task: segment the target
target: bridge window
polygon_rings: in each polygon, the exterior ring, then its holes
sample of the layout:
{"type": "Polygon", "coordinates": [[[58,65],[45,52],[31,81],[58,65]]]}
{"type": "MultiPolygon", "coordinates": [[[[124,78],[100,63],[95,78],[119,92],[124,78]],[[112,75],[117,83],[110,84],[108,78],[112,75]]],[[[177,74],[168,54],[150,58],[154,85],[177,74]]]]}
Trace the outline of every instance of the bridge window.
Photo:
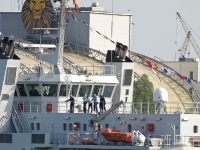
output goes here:
{"type": "Polygon", "coordinates": [[[42,84],[43,92],[43,96],[57,96],[57,91],[58,85],[56,84],[42,84]]]}
{"type": "Polygon", "coordinates": [[[67,86],[68,87],[66,92],[66,86],[67,85],[61,85],[60,90],[59,96],[68,96],[69,95],[70,85],[67,86]]]}
{"type": "Polygon", "coordinates": [[[111,97],[114,87],[115,86],[105,86],[103,94],[104,97],[111,97]]]}
{"type": "Polygon", "coordinates": [[[28,91],[30,96],[41,96],[40,91],[39,85],[37,84],[27,84],[26,87],[27,85],[27,89],[28,91]]]}
{"type": "Polygon", "coordinates": [[[99,85],[95,85],[93,89],[93,93],[95,93],[97,95],[101,95],[102,93],[103,86],[99,85]]]}
{"type": "Polygon", "coordinates": [[[83,97],[85,94],[86,92],[86,95],[89,95],[91,92],[92,85],[81,85],[78,96],[81,97],[83,97]]]}
{"type": "Polygon", "coordinates": [[[71,96],[72,94],[75,98],[76,97],[79,85],[72,85],[71,96]]]}
{"type": "Polygon", "coordinates": [[[17,87],[19,91],[21,97],[22,96],[27,96],[26,91],[25,93],[25,88],[24,84],[17,84],[17,87]]]}

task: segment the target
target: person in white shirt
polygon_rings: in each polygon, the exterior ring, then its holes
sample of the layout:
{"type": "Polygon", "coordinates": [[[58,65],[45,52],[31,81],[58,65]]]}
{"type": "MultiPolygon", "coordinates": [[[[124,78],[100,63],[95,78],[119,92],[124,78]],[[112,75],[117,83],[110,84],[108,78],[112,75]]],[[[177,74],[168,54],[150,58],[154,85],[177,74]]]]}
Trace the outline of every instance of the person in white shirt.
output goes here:
{"type": "Polygon", "coordinates": [[[98,112],[98,106],[97,108],[98,103],[97,99],[98,100],[96,95],[95,92],[92,98],[92,100],[94,104],[94,111],[98,112]]]}

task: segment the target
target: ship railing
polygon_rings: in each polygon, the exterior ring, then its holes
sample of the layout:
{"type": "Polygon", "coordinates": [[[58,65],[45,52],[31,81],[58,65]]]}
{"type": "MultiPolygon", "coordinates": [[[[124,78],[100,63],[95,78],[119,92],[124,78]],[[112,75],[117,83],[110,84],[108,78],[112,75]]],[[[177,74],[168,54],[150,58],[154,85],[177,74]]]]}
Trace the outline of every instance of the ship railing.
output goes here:
{"type": "Polygon", "coordinates": [[[50,143],[52,144],[56,144],[54,143],[61,145],[68,145],[75,144],[79,144],[81,143],[81,139],[84,138],[92,138],[92,133],[84,132],[85,133],[81,133],[78,131],[74,131],[76,132],[62,133],[52,133],[50,136],[50,143]],[[74,138],[73,143],[70,142],[70,136],[75,136],[75,140],[74,138]]]}
{"type": "Polygon", "coordinates": [[[195,136],[187,135],[175,135],[175,144],[184,143],[192,146],[193,147],[199,147],[200,145],[200,136],[197,136],[193,135],[195,136]]]}
{"type": "MultiPolygon", "coordinates": [[[[151,102],[138,102],[128,103],[128,102],[121,105],[121,106],[116,109],[112,111],[112,113],[121,114],[121,113],[128,114],[199,114],[200,112],[200,103],[194,103],[190,102],[186,103],[186,102],[182,103],[178,102],[168,102],[164,104],[161,105],[157,103],[151,102]]],[[[22,106],[21,110],[22,112],[33,113],[70,113],[70,102],[53,102],[51,101],[47,102],[31,101],[33,102],[21,101],[17,101],[19,102],[14,102],[15,108],[19,108],[19,106],[22,106]]],[[[83,102],[81,101],[75,101],[74,108],[74,113],[83,113],[83,102]]],[[[115,104],[107,101],[105,107],[107,111],[111,107],[115,104]]],[[[86,106],[86,110],[88,110],[88,103],[86,106]]],[[[98,105],[98,112],[100,111],[99,104],[98,105]]]]}

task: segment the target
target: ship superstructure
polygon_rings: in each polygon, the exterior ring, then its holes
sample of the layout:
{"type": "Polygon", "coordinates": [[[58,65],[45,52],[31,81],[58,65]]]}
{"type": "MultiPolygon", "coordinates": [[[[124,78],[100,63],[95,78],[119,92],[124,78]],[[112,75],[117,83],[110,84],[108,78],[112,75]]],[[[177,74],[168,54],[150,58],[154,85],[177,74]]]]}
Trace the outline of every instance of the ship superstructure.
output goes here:
{"type": "MultiPolygon", "coordinates": [[[[198,146],[200,142],[198,140],[198,135],[199,103],[169,103],[167,91],[163,88],[159,88],[154,91],[154,103],[145,102],[141,103],[136,103],[132,102],[134,63],[130,58],[126,56],[127,50],[126,46],[117,44],[114,50],[108,50],[105,66],[97,66],[91,65],[91,69],[87,69],[87,71],[76,74],[66,74],[62,64],[64,37],[62,34],[64,29],[64,8],[66,7],[65,0],[62,0],[61,23],[59,23],[57,48],[54,53],[46,55],[39,53],[37,57],[42,62],[36,66],[29,66],[29,72],[19,72],[20,60],[14,53],[14,48],[13,41],[5,37],[1,42],[0,65],[1,69],[0,84],[0,96],[1,100],[0,105],[1,112],[0,113],[0,144],[1,150],[55,150],[78,149],[119,149],[146,150],[151,149],[153,150],[174,147],[179,141],[188,142],[194,146],[198,146]],[[83,97],[87,94],[91,100],[94,93],[99,96],[103,95],[106,100],[106,109],[103,113],[93,112],[91,113],[83,111],[83,97]],[[75,99],[74,112],[70,113],[70,103],[65,101],[71,96],[75,99]],[[52,69],[48,71],[43,69],[42,61],[46,61],[52,65],[52,69]]],[[[97,102],[100,101],[98,96],[97,102]]]]}

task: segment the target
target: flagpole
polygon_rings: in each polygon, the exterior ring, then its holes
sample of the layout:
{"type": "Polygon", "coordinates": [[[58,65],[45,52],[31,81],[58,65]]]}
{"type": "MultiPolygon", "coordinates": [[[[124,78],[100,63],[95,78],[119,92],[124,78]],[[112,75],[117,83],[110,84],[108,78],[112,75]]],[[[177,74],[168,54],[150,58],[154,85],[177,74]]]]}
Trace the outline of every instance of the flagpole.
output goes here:
{"type": "MultiPolygon", "coordinates": [[[[111,29],[111,38],[112,40],[113,30],[113,0],[112,1],[112,16],[111,29]]],[[[112,50],[111,52],[111,66],[112,64],[112,50]]]]}

